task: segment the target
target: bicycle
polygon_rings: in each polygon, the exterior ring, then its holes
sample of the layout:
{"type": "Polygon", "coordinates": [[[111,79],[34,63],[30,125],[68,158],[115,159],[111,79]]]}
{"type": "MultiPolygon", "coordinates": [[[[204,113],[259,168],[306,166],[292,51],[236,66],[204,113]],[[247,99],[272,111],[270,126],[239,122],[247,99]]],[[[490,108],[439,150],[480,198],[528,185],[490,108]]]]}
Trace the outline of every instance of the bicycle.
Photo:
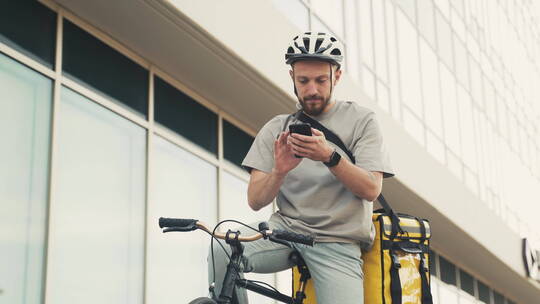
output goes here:
{"type": "MultiPolygon", "coordinates": [[[[205,223],[192,219],[159,218],[159,227],[162,228],[164,233],[171,232],[186,232],[200,229],[210,234],[212,238],[220,239],[224,240],[231,248],[232,252],[224,279],[222,289],[220,294],[217,298],[213,291],[213,283],[210,287],[210,293],[211,297],[203,297],[192,300],[189,304],[232,304],[233,296],[236,288],[243,288],[273,299],[283,303],[292,304],[303,304],[305,297],[305,289],[306,283],[310,278],[309,270],[301,257],[297,252],[293,252],[289,258],[297,266],[300,273],[300,287],[294,296],[288,296],[280,292],[276,288],[271,289],[260,285],[253,281],[241,278],[238,271],[239,270],[244,247],[241,242],[249,242],[258,240],[262,238],[291,247],[286,241],[294,242],[313,246],[314,238],[311,236],[299,234],[288,231],[277,229],[270,230],[267,222],[260,223],[258,229],[250,228],[258,232],[249,236],[240,236],[240,231],[234,231],[228,230],[225,234],[216,232],[216,229],[223,221],[217,224],[212,232],[205,223]]],[[[237,222],[248,227],[247,225],[237,222]]]]}

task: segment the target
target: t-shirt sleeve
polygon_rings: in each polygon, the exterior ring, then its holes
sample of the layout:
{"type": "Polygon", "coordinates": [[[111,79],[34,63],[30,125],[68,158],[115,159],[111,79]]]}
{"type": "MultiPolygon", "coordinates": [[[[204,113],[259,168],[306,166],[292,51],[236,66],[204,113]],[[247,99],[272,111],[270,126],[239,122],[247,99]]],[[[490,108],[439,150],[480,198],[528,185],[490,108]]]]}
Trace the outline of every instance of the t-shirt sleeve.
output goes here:
{"type": "Polygon", "coordinates": [[[366,170],[382,172],[384,178],[395,176],[390,161],[388,152],[384,144],[382,133],[376,118],[375,113],[370,113],[363,121],[356,126],[355,133],[355,139],[352,152],[356,160],[356,165],[366,170]]]}
{"type": "Polygon", "coordinates": [[[259,132],[255,138],[252,145],[249,150],[242,163],[242,167],[250,173],[253,168],[267,173],[271,172],[274,165],[274,143],[280,131],[279,127],[280,119],[274,118],[265,125],[259,132]]]}

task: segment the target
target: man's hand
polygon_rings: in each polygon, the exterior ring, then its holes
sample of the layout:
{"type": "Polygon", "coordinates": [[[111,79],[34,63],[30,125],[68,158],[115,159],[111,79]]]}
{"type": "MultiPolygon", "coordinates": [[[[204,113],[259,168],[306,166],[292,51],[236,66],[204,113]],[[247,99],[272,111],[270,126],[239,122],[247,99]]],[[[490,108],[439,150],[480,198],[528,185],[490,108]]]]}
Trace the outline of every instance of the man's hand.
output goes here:
{"type": "Polygon", "coordinates": [[[298,166],[302,159],[295,157],[291,145],[287,142],[290,135],[288,131],[286,132],[282,132],[278,138],[274,143],[274,162],[275,160],[274,171],[279,175],[285,175],[291,170],[298,166]]]}
{"type": "Polygon", "coordinates": [[[328,144],[325,137],[323,133],[317,129],[311,128],[313,136],[307,136],[295,133],[293,133],[289,136],[288,141],[290,143],[293,153],[308,158],[315,161],[319,161],[328,162],[333,152],[333,148],[328,144]]]}

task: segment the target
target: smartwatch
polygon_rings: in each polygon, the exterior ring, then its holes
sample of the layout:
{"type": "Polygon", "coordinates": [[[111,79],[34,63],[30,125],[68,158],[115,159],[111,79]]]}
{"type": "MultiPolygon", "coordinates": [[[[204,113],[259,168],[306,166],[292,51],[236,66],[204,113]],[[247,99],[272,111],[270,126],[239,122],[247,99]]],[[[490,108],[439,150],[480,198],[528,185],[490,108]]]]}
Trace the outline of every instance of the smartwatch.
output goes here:
{"type": "Polygon", "coordinates": [[[330,168],[336,166],[339,162],[341,158],[341,155],[335,150],[334,150],[330,157],[330,160],[327,162],[323,162],[324,164],[325,165],[330,168]]]}

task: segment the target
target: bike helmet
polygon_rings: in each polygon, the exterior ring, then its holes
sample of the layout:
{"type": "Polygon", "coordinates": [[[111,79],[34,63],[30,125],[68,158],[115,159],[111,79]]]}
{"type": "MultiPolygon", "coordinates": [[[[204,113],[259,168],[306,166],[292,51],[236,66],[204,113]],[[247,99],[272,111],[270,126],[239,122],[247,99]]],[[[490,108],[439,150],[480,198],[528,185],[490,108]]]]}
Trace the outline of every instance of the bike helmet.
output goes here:
{"type": "Polygon", "coordinates": [[[292,64],[299,60],[317,60],[326,61],[337,66],[339,70],[343,57],[343,45],[334,37],[328,34],[321,32],[305,32],[305,33],[295,36],[289,46],[285,55],[286,64],[292,64]]]}

